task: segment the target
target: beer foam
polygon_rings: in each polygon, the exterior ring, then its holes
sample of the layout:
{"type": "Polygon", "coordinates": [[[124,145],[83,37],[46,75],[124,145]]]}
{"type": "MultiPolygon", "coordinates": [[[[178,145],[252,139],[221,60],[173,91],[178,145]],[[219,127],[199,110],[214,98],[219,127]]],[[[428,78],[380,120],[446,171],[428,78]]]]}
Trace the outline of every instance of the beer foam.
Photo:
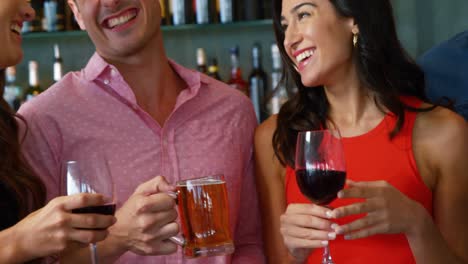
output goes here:
{"type": "Polygon", "coordinates": [[[178,182],[176,186],[182,187],[193,186],[202,186],[211,185],[224,184],[225,182],[224,180],[216,179],[195,179],[193,180],[189,180],[179,183],[178,182]]]}

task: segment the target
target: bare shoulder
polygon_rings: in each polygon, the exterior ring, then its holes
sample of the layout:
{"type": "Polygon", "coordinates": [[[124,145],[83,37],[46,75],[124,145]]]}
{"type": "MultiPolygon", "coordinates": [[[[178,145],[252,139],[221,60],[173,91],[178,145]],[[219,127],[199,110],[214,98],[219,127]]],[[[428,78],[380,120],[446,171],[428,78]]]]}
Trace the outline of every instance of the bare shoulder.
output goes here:
{"type": "Polygon", "coordinates": [[[443,143],[451,142],[451,145],[457,142],[459,143],[464,142],[466,143],[468,135],[468,123],[459,115],[443,107],[436,107],[434,110],[418,114],[418,116],[415,125],[415,133],[424,137],[429,137],[429,140],[440,147],[444,146],[443,143]]]}
{"type": "Polygon", "coordinates": [[[441,107],[437,107],[433,110],[428,112],[419,113],[415,124],[413,136],[415,144],[419,144],[425,152],[426,159],[437,169],[439,170],[448,164],[466,159],[468,155],[468,126],[466,121],[460,116],[446,108],[441,107]]]}
{"type": "Polygon", "coordinates": [[[414,148],[416,159],[419,155],[419,162],[424,165],[421,175],[423,178],[432,180],[431,189],[433,193],[433,199],[432,203],[435,223],[451,249],[461,257],[468,258],[466,248],[468,248],[468,229],[466,225],[468,218],[468,212],[465,207],[468,202],[468,197],[466,194],[466,186],[468,186],[468,133],[467,122],[460,116],[443,107],[438,107],[433,110],[428,112],[418,114],[413,132],[413,143],[419,144],[414,148]]]}

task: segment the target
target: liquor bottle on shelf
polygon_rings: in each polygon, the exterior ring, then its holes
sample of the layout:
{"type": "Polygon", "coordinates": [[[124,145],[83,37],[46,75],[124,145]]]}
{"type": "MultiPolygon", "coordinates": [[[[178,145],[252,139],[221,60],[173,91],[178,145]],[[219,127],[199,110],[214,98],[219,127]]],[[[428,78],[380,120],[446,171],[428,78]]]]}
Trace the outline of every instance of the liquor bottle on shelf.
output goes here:
{"type": "Polygon", "coordinates": [[[57,2],[52,0],[45,0],[43,3],[43,10],[44,14],[43,23],[43,27],[44,31],[49,31],[47,32],[55,31],[56,19],[57,2]]]}
{"type": "Polygon", "coordinates": [[[271,19],[273,14],[273,1],[269,0],[264,0],[262,1],[261,2],[261,8],[263,11],[263,19],[271,19]]]}
{"type": "Polygon", "coordinates": [[[267,109],[269,115],[277,114],[282,106],[288,99],[288,94],[286,88],[282,82],[281,84],[282,68],[282,63],[280,54],[279,49],[276,43],[273,43],[271,47],[272,63],[271,84],[271,88],[267,97],[269,99],[267,103],[267,109]]]}
{"type": "Polygon", "coordinates": [[[233,0],[232,3],[233,1],[232,7],[233,5],[233,20],[236,21],[243,21],[245,18],[245,7],[242,0],[233,0]]]}
{"type": "Polygon", "coordinates": [[[261,48],[260,44],[256,43],[252,48],[252,70],[249,76],[249,81],[250,97],[252,101],[257,118],[258,122],[261,122],[266,119],[267,115],[265,108],[265,94],[267,90],[267,76],[263,69],[261,62],[261,48]]]}
{"type": "Polygon", "coordinates": [[[196,23],[199,24],[208,24],[210,21],[210,16],[209,12],[210,12],[209,4],[209,0],[196,0],[194,1],[195,5],[196,23]]]}
{"type": "MultiPolygon", "coordinates": [[[[257,20],[262,18],[263,16],[261,6],[261,1],[246,0],[242,0],[242,10],[243,14],[242,16],[242,20],[257,20]]],[[[272,0],[267,0],[270,1],[272,0]]]]}
{"type": "Polygon", "coordinates": [[[170,17],[170,13],[169,9],[170,9],[168,4],[168,0],[159,0],[160,4],[161,12],[161,25],[169,25],[171,24],[170,17]]]}
{"type": "Polygon", "coordinates": [[[219,3],[220,0],[210,0],[209,4],[210,20],[211,23],[218,23],[220,22],[219,17],[220,10],[219,3]]]}
{"type": "Polygon", "coordinates": [[[8,104],[9,104],[11,108],[17,111],[21,105],[22,91],[21,87],[16,84],[16,68],[13,66],[9,67],[7,67],[5,72],[6,82],[4,89],[3,97],[8,104]]]}
{"type": "Polygon", "coordinates": [[[202,73],[206,74],[207,73],[207,69],[206,62],[207,61],[206,56],[205,50],[202,48],[198,48],[196,52],[197,66],[197,70],[202,73]]]}
{"type": "Polygon", "coordinates": [[[212,58],[211,61],[211,63],[208,68],[208,75],[211,77],[220,81],[222,81],[222,80],[219,74],[219,69],[218,64],[216,58],[212,58]]]}
{"type": "Polygon", "coordinates": [[[64,0],[44,0],[43,11],[44,16],[43,21],[43,30],[50,32],[55,31],[64,30],[65,26],[65,11],[64,0]]]}
{"type": "Polygon", "coordinates": [[[223,23],[230,23],[234,21],[234,10],[233,1],[231,0],[219,0],[220,16],[220,22],[223,23]]]}
{"type": "Polygon", "coordinates": [[[69,4],[66,4],[65,0],[57,0],[56,24],[56,30],[59,31],[64,31],[66,28],[66,6],[69,4]]]}
{"type": "Polygon", "coordinates": [[[29,86],[26,91],[25,94],[24,101],[26,102],[31,100],[42,92],[42,90],[39,83],[38,66],[38,65],[37,61],[29,61],[29,86]]]}
{"type": "Polygon", "coordinates": [[[54,82],[56,82],[60,80],[62,78],[63,74],[63,61],[60,54],[60,50],[58,44],[54,44],[54,54],[53,73],[53,78],[54,82]]]}
{"type": "Polygon", "coordinates": [[[247,96],[249,96],[248,85],[248,84],[242,77],[242,73],[241,69],[239,65],[239,47],[237,46],[230,49],[231,65],[231,75],[228,84],[232,87],[239,90],[247,96]]]}
{"type": "Polygon", "coordinates": [[[188,24],[192,22],[193,5],[192,0],[170,0],[170,8],[172,20],[172,24],[175,25],[179,25],[188,24]]]}

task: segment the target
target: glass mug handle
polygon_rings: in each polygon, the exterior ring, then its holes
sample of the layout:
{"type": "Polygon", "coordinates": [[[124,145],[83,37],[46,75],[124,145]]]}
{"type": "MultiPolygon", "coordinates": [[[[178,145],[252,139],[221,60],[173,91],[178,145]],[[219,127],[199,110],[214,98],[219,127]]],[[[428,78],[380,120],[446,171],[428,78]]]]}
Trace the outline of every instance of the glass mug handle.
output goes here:
{"type": "MultiPolygon", "coordinates": [[[[186,239],[180,236],[172,236],[174,237],[170,237],[169,240],[178,245],[182,247],[183,248],[186,244],[186,239]]],[[[178,192],[169,192],[171,191],[165,193],[167,194],[171,197],[176,201],[176,205],[178,202],[178,192]]]]}

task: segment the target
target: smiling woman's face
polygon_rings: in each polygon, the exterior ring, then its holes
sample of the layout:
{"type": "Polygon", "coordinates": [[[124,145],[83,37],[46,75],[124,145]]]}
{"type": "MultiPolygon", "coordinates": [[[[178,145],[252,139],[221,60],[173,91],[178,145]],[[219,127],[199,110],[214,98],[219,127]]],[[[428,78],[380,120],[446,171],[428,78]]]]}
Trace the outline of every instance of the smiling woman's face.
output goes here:
{"type": "Polygon", "coordinates": [[[0,52],[0,68],[4,68],[19,63],[23,56],[23,53],[21,47],[21,28],[24,21],[31,20],[35,15],[34,11],[29,4],[27,0],[0,0],[0,43],[1,47],[0,52]]]}
{"type": "Polygon", "coordinates": [[[345,18],[338,15],[332,3],[328,0],[282,0],[281,23],[283,27],[285,39],[283,44],[288,55],[296,66],[296,68],[301,76],[302,82],[305,86],[313,86],[328,85],[341,78],[349,72],[349,67],[352,67],[352,31],[355,27],[353,18],[345,18]]]}

